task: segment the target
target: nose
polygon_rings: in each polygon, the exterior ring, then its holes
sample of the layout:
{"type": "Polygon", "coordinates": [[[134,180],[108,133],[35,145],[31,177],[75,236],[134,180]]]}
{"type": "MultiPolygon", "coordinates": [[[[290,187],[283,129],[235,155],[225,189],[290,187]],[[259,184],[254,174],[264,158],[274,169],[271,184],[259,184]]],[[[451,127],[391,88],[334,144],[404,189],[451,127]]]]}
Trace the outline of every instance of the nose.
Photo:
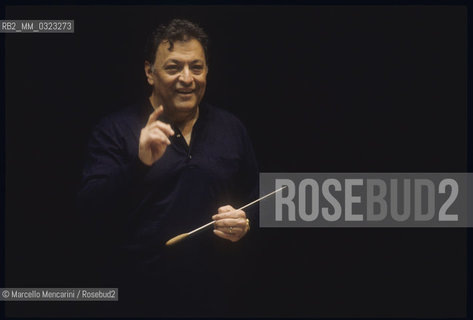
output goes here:
{"type": "Polygon", "coordinates": [[[188,85],[192,84],[193,79],[189,68],[188,66],[185,66],[180,74],[179,78],[179,82],[180,81],[185,84],[188,85]]]}

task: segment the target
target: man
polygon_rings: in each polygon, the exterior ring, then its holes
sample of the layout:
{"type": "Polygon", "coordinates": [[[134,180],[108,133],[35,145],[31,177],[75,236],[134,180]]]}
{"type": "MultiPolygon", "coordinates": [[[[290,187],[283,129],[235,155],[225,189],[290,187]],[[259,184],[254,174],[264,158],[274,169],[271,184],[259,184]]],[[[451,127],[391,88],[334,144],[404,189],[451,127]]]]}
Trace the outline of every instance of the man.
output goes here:
{"type": "MultiPolygon", "coordinates": [[[[160,298],[172,296],[189,306],[195,300],[194,309],[205,310],[205,301],[224,297],[220,288],[212,297],[207,294],[227,280],[228,291],[238,291],[239,284],[231,280],[238,271],[239,255],[233,242],[239,242],[247,233],[250,227],[247,212],[234,209],[256,198],[258,171],[251,143],[244,127],[235,117],[224,111],[201,102],[205,92],[208,69],[207,52],[207,36],[200,27],[188,21],[176,19],[156,29],[150,38],[146,51],[145,72],[147,80],[152,89],[150,97],[143,104],[126,108],[102,120],[96,128],[89,144],[89,153],[79,194],[79,202],[83,212],[101,218],[100,231],[110,242],[109,248],[116,248],[116,261],[113,267],[119,270],[116,274],[120,285],[127,282],[139,286],[146,283],[151,291],[161,291],[160,298]],[[170,248],[165,247],[164,243],[174,236],[194,229],[210,221],[215,220],[213,233],[203,232],[170,248]]],[[[160,308],[168,307],[168,313],[180,315],[172,299],[168,299],[160,308]]],[[[207,306],[216,308],[215,300],[207,306]]]]}

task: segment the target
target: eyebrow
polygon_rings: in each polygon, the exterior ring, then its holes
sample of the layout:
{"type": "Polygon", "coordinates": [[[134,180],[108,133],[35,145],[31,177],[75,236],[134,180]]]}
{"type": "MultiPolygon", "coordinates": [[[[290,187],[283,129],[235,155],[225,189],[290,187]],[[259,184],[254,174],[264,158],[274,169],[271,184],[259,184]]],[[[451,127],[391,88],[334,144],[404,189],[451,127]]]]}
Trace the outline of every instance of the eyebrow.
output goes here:
{"type": "MultiPolygon", "coordinates": [[[[183,62],[175,59],[171,59],[169,60],[168,60],[164,62],[165,64],[170,63],[172,63],[179,64],[183,62]]],[[[198,59],[196,59],[190,62],[191,64],[194,63],[204,63],[204,60],[198,59]]]]}

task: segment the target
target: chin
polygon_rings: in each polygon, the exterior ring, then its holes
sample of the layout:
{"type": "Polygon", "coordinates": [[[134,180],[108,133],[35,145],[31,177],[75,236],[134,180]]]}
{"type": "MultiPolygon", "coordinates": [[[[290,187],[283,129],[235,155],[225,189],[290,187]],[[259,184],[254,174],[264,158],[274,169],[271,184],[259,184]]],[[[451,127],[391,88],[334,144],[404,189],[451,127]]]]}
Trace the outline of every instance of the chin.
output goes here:
{"type": "Polygon", "coordinates": [[[196,108],[198,104],[194,101],[190,101],[188,102],[184,103],[182,102],[174,104],[176,112],[177,111],[184,111],[182,112],[190,111],[196,108]]]}

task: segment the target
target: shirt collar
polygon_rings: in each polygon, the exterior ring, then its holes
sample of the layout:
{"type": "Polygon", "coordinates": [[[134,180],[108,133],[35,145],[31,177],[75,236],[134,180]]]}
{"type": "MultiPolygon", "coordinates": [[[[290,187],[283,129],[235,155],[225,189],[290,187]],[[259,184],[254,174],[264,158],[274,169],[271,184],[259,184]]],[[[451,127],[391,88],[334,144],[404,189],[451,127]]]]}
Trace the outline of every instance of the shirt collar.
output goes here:
{"type": "MultiPolygon", "coordinates": [[[[194,126],[194,128],[197,123],[203,122],[207,118],[209,106],[204,102],[199,103],[199,115],[197,120],[194,126]]],[[[149,100],[149,98],[145,98],[145,100],[143,104],[142,103],[143,109],[143,117],[146,123],[149,116],[155,109],[154,108],[149,100]]],[[[162,116],[161,115],[160,120],[167,123],[170,123],[170,121],[164,117],[162,116]]]]}

